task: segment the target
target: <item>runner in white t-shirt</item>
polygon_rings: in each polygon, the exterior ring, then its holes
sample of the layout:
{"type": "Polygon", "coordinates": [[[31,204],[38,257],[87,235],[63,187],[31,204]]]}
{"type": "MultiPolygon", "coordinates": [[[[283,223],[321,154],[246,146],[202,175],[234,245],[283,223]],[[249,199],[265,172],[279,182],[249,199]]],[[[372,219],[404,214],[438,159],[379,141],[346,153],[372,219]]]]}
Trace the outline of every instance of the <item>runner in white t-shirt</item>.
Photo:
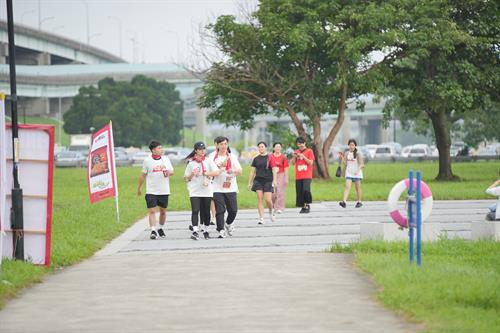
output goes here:
{"type": "Polygon", "coordinates": [[[194,241],[199,239],[198,228],[199,217],[204,228],[201,229],[206,240],[209,238],[210,212],[210,206],[213,195],[212,183],[210,178],[219,175],[220,171],[212,160],[205,158],[205,145],[201,142],[197,142],[192,153],[185,158],[188,162],[184,175],[184,178],[187,183],[190,199],[192,211],[192,233],[191,237],[194,241]]]}
{"type": "Polygon", "coordinates": [[[216,214],[217,230],[219,233],[219,238],[224,238],[226,233],[231,236],[234,229],[233,223],[237,214],[237,199],[238,187],[236,177],[242,174],[242,169],[237,157],[231,154],[229,150],[229,139],[226,137],[218,137],[216,140],[216,150],[213,159],[220,171],[220,175],[216,176],[213,181],[213,189],[214,193],[213,197],[216,209],[216,214]],[[224,216],[227,209],[228,216],[224,223],[224,216]]]}
{"type": "Polygon", "coordinates": [[[168,157],[163,156],[163,150],[161,144],[156,141],[151,141],[149,148],[153,153],[144,160],[136,194],[141,195],[141,188],[146,178],[146,193],[145,198],[148,210],[151,233],[150,238],[155,239],[159,236],[165,239],[165,234],[163,229],[166,219],[166,210],[168,206],[168,200],[170,193],[169,179],[174,173],[173,167],[168,157]],[[156,208],[158,205],[160,213],[159,222],[160,225],[157,233],[155,226],[156,226],[156,208]]]}

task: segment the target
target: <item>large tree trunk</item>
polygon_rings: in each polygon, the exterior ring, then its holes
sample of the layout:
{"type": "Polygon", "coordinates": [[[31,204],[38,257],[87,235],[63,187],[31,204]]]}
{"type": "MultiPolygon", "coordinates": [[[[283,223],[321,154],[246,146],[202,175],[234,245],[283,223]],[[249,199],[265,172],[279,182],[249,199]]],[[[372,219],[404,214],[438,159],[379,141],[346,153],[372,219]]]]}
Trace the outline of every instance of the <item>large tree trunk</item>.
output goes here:
{"type": "Polygon", "coordinates": [[[434,112],[429,112],[433,127],[437,146],[439,153],[439,172],[435,180],[446,181],[450,181],[457,180],[460,178],[452,174],[451,162],[450,149],[451,145],[451,141],[449,125],[447,121],[445,112],[443,110],[439,110],[434,112]]]}

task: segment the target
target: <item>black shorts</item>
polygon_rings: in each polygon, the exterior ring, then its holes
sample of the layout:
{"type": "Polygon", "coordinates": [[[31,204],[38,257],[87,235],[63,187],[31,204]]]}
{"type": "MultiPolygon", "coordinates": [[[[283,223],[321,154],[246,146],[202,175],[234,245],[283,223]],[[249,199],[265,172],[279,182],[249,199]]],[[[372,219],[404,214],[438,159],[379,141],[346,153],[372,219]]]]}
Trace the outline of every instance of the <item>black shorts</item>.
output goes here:
{"type": "Polygon", "coordinates": [[[163,208],[167,208],[168,206],[168,201],[169,195],[161,195],[147,194],[146,193],[145,198],[147,204],[147,208],[154,208],[158,206],[163,208]]]}
{"type": "Polygon", "coordinates": [[[253,183],[252,190],[252,191],[257,192],[255,191],[260,191],[273,193],[273,190],[272,181],[260,180],[255,179],[253,183]]]}

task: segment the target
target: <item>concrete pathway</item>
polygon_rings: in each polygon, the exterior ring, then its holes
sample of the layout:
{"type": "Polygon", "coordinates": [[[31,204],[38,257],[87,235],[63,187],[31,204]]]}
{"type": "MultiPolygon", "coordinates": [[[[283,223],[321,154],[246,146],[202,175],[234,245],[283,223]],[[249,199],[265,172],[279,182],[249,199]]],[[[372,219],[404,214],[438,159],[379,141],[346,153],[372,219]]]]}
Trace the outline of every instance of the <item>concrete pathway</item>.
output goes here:
{"type": "MultiPolygon", "coordinates": [[[[408,322],[380,306],[375,300],[376,288],[366,276],[354,269],[350,255],[324,253],[325,249],[336,241],[345,243],[359,240],[359,224],[366,222],[390,222],[383,202],[369,202],[361,209],[342,209],[334,202],[313,204],[311,214],[297,214],[297,209],[289,209],[274,223],[257,226],[255,210],[241,211],[236,222],[238,227],[232,238],[193,241],[189,239],[189,212],[170,213],[166,239],[151,241],[145,228],[146,220],[141,220],[89,260],[47,277],[44,282],[25,291],[22,296],[9,302],[0,313],[0,332],[258,332],[418,332],[422,327],[408,322]]],[[[431,219],[444,223],[450,234],[459,237],[470,238],[470,224],[482,219],[490,201],[448,201],[436,203],[431,219]]]]}

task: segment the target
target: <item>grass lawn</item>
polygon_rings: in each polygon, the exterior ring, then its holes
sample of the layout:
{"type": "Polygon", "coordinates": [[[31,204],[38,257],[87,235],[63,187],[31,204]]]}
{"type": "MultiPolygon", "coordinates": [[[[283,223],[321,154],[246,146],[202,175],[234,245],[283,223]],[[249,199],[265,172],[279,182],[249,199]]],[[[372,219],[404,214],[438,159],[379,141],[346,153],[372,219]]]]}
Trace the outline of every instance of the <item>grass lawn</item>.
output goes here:
{"type": "Polygon", "coordinates": [[[390,243],[386,242],[363,242],[346,247],[332,246],[332,252],[351,252],[355,254],[356,264],[364,271],[370,274],[381,288],[378,294],[378,299],[389,308],[406,317],[416,321],[425,323],[426,333],[473,333],[471,332],[488,333],[500,332],[500,242],[488,241],[475,242],[460,240],[449,240],[443,239],[436,243],[423,243],[422,266],[409,265],[407,243],[403,242],[390,243]]]}
{"type": "MultiPolygon", "coordinates": [[[[114,199],[108,199],[93,205],[89,203],[85,169],[56,169],[54,175],[53,230],[52,239],[52,270],[78,262],[91,256],[138,219],[146,215],[144,198],[135,195],[140,168],[118,168],[118,177],[120,198],[121,222],[116,221],[114,199]]],[[[437,173],[438,163],[400,164],[368,164],[365,171],[365,181],[363,182],[364,200],[386,200],[389,191],[394,184],[405,177],[410,167],[422,170],[424,179],[430,186],[436,199],[478,199],[489,198],[483,191],[498,175],[500,168],[500,162],[454,163],[454,172],[463,178],[461,182],[443,183],[431,181],[437,173]]],[[[22,288],[40,279],[48,270],[42,267],[33,267],[26,263],[4,261],[0,273],[0,308],[6,300],[22,288]]],[[[186,186],[182,179],[184,167],[178,165],[171,180],[172,193],[169,203],[169,210],[190,210],[189,201],[186,186]]],[[[336,201],[340,199],[343,189],[343,180],[334,178],[330,181],[313,181],[313,201],[336,201]]],[[[245,174],[239,178],[240,193],[238,199],[240,208],[256,208],[256,195],[246,190],[248,167],[245,167],[245,174]]],[[[295,198],[293,172],[290,172],[290,185],[287,191],[286,205],[293,208],[295,198]]],[[[332,166],[332,176],[336,166],[332,166]]]]}

